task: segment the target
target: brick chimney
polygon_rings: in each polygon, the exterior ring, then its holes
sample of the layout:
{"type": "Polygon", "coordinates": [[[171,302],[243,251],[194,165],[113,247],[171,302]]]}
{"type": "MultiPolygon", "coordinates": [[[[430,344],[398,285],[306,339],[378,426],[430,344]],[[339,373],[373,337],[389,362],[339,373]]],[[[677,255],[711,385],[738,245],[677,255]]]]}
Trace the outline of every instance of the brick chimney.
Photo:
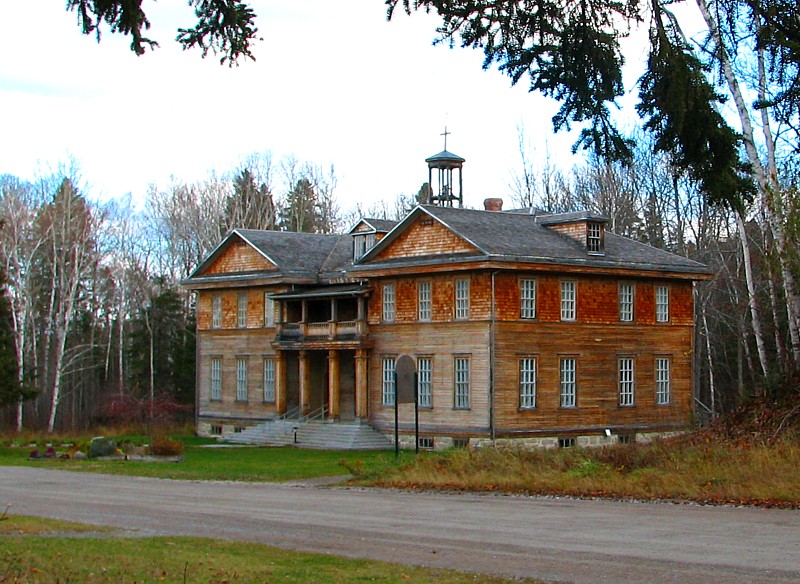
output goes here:
{"type": "Polygon", "coordinates": [[[503,202],[503,198],[488,198],[484,200],[484,207],[486,211],[496,211],[494,212],[502,211],[503,202]]]}

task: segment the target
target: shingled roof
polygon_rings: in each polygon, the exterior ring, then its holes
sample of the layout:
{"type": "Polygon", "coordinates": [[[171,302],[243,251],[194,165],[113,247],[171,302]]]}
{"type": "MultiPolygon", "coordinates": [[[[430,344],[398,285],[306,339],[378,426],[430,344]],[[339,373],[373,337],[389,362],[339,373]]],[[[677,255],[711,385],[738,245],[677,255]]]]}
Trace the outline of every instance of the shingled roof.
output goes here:
{"type": "MultiPolygon", "coordinates": [[[[468,257],[476,260],[485,259],[538,263],[576,265],[610,268],[627,268],[658,271],[708,274],[707,268],[698,262],[607,232],[605,238],[605,253],[601,256],[590,254],[578,241],[545,226],[533,214],[498,212],[423,205],[417,207],[393,230],[371,250],[357,262],[356,271],[368,270],[375,267],[393,265],[420,265],[465,259],[465,254],[422,256],[377,261],[373,259],[422,214],[428,215],[476,247],[478,252],[468,257]]],[[[548,215],[548,223],[557,222],[557,215],[548,215]]],[[[572,214],[564,219],[575,220],[572,214]]]]}
{"type": "Polygon", "coordinates": [[[203,275],[204,270],[213,263],[234,239],[240,239],[249,244],[273,263],[277,268],[277,273],[267,274],[274,278],[297,278],[317,282],[321,271],[325,270],[341,272],[349,263],[351,255],[349,244],[350,237],[336,234],[316,234],[262,230],[234,229],[207,258],[184,282],[188,284],[224,280],[249,279],[266,273],[261,271],[203,275]]]}

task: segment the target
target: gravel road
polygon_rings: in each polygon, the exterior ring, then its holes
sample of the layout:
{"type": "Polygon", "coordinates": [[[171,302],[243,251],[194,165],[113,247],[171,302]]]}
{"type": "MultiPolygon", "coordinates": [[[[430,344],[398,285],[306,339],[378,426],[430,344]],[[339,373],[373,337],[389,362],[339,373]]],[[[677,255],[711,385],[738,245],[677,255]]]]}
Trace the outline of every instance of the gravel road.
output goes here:
{"type": "Polygon", "coordinates": [[[650,503],[595,501],[487,495],[459,495],[334,488],[295,484],[177,481],[68,472],[24,467],[0,467],[0,509],[10,502],[13,512],[129,529],[133,535],[188,535],[257,542],[293,549],[486,573],[530,577],[563,582],[733,583],[800,582],[800,511],[650,503]]]}

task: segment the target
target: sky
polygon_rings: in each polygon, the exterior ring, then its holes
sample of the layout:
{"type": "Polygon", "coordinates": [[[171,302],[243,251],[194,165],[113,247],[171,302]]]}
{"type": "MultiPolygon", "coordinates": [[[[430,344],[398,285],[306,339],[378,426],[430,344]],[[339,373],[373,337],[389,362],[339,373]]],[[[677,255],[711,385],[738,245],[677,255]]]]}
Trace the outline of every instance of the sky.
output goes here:
{"type": "Polygon", "coordinates": [[[425,158],[443,150],[443,128],[449,129],[447,149],[465,158],[464,175],[465,206],[480,208],[485,197],[501,197],[511,204],[511,173],[520,167],[518,128],[523,126],[534,158],[542,162],[548,152],[552,161],[565,169],[580,161],[569,150],[576,134],[553,136],[550,119],[557,109],[555,101],[528,92],[525,80],[515,87],[497,70],[482,71],[482,52],[433,44],[437,19],[424,13],[398,14],[388,23],[382,0],[252,0],[262,41],[253,46],[256,58],[229,69],[211,54],[204,60],[198,50],[182,51],[174,39],[177,27],[193,25],[193,15],[183,0],[143,1],[153,27],[148,33],[161,47],[138,58],[129,49],[129,38],[105,32],[100,43],[79,31],[76,15],[65,11],[63,1],[5,2],[0,21],[0,129],[0,172],[30,180],[71,159],[77,163],[89,197],[101,201],[131,193],[134,201],[141,206],[151,183],[165,188],[172,176],[189,183],[234,169],[250,154],[270,152],[274,161],[290,155],[336,172],[336,196],[343,211],[416,192],[427,177],[425,158]]]}

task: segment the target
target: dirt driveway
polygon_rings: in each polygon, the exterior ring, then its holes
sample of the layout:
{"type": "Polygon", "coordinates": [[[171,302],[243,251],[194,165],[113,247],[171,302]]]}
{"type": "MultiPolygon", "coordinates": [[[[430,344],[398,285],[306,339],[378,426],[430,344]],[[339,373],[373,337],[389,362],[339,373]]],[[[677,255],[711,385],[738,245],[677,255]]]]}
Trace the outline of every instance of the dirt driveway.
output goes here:
{"type": "Polygon", "coordinates": [[[177,481],[66,472],[25,467],[0,467],[0,508],[11,502],[13,512],[125,528],[141,535],[188,535],[258,542],[286,548],[463,570],[580,583],[664,582],[719,583],[800,582],[800,512],[781,510],[480,495],[455,495],[327,488],[307,485],[177,481]]]}

